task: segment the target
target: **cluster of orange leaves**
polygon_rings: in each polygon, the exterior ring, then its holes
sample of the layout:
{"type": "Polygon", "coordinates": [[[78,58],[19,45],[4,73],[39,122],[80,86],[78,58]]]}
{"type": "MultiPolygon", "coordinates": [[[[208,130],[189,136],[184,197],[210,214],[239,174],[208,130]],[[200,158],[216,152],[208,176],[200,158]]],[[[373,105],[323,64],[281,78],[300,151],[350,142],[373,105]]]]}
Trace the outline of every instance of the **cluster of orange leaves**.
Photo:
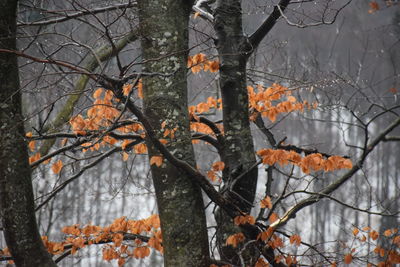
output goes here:
{"type": "Polygon", "coordinates": [[[65,241],[61,242],[51,242],[44,238],[44,243],[50,253],[55,254],[59,254],[63,252],[66,247],[71,246],[71,254],[75,254],[77,250],[89,245],[103,243],[108,243],[103,248],[103,259],[107,261],[117,260],[119,266],[123,265],[128,257],[139,258],[143,258],[149,256],[150,252],[150,247],[163,254],[162,239],[160,228],[160,221],[158,215],[153,215],[145,219],[139,220],[128,220],[124,217],[118,218],[109,226],[103,227],[92,225],[87,225],[81,228],[77,225],[68,226],[63,228],[62,232],[67,235],[65,241]],[[124,233],[137,234],[147,234],[151,235],[150,240],[146,243],[139,239],[133,241],[134,245],[130,244],[129,246],[123,243],[124,239],[124,233]]]}
{"type": "MultiPolygon", "coordinates": [[[[367,226],[360,229],[355,227],[352,232],[352,233],[356,240],[358,240],[361,244],[366,243],[367,239],[367,235],[372,241],[377,241],[380,237],[389,239],[391,244],[388,250],[379,245],[375,245],[373,252],[378,255],[384,260],[379,262],[376,265],[368,262],[367,267],[377,266],[382,267],[393,266],[400,263],[400,253],[396,249],[400,249],[400,237],[399,232],[397,228],[387,229],[381,234],[367,226]]],[[[354,255],[356,251],[356,248],[352,248],[349,253],[345,254],[343,260],[344,264],[351,264],[354,259],[354,255]]],[[[337,263],[335,263],[330,266],[335,267],[337,263]]]]}
{"type": "Polygon", "coordinates": [[[299,102],[296,97],[292,95],[292,91],[285,87],[281,85],[273,83],[272,86],[265,88],[260,85],[257,85],[257,93],[253,86],[247,86],[249,98],[249,106],[252,113],[250,117],[251,121],[255,119],[258,113],[261,113],[262,117],[267,117],[273,123],[276,119],[278,114],[283,113],[287,113],[295,111],[304,111],[304,107],[309,109],[318,107],[315,101],[311,106],[307,101],[299,102]],[[282,97],[286,96],[286,101],[282,101],[282,97]],[[274,106],[275,101],[279,100],[281,101],[274,106]]]}
{"type": "MultiPolygon", "coordinates": [[[[105,227],[102,227],[90,224],[80,228],[79,224],[63,227],[62,232],[66,235],[64,241],[60,242],[50,242],[46,236],[42,237],[43,242],[49,253],[54,255],[61,254],[67,250],[74,255],[78,250],[90,245],[97,244],[105,244],[102,251],[104,260],[108,261],[117,260],[119,267],[123,265],[128,257],[138,258],[137,259],[146,257],[150,255],[150,247],[163,254],[162,239],[160,228],[160,221],[158,215],[151,215],[150,217],[140,220],[128,220],[124,217],[118,218],[111,224],[105,227]],[[144,242],[138,238],[133,240],[129,245],[124,244],[124,234],[147,234],[151,236],[148,242],[144,242]]],[[[10,256],[8,248],[0,250],[0,256],[10,256]]]]}
{"type": "MultiPolygon", "coordinates": [[[[133,88],[133,84],[131,84],[127,83],[129,84],[124,84],[122,90],[123,90],[123,94],[124,96],[128,96],[131,92],[133,88]]],[[[143,99],[143,85],[142,80],[141,78],[138,82],[137,87],[138,93],[137,91],[138,97],[138,98],[143,99]]]]}
{"type": "Polygon", "coordinates": [[[189,56],[188,59],[187,63],[187,67],[190,68],[193,73],[198,73],[202,70],[204,71],[217,72],[219,69],[219,61],[217,60],[212,61],[208,60],[206,55],[202,53],[198,53],[200,54],[196,54],[193,56],[189,56]]]}
{"type": "MultiPolygon", "coordinates": [[[[355,228],[353,229],[352,233],[356,240],[358,240],[361,244],[366,242],[369,237],[372,241],[376,241],[381,237],[389,238],[391,240],[390,247],[386,249],[376,244],[373,252],[384,259],[376,264],[368,263],[367,267],[377,266],[382,267],[395,266],[396,264],[400,264],[400,254],[398,250],[400,247],[400,237],[399,230],[395,228],[385,230],[382,234],[368,227],[361,228],[363,229],[355,228]]],[[[285,247],[285,244],[282,238],[275,234],[275,229],[272,227],[268,227],[266,231],[261,232],[256,239],[265,242],[267,246],[273,249],[281,249],[285,247]]],[[[246,239],[243,233],[239,232],[228,237],[225,244],[236,247],[246,239]]],[[[291,255],[285,255],[281,253],[276,256],[274,260],[278,263],[284,260],[288,266],[297,263],[296,257],[291,255]]],[[[241,216],[234,217],[234,222],[236,225],[247,224],[254,224],[255,220],[253,216],[249,215],[245,215],[241,216]]],[[[355,258],[356,248],[352,248],[349,253],[346,253],[343,257],[343,263],[348,265],[353,263],[355,258]]],[[[297,247],[301,245],[302,239],[298,234],[294,234],[289,237],[289,243],[297,247]]],[[[272,208],[270,197],[266,196],[261,202],[261,207],[272,208]]],[[[256,267],[260,266],[269,266],[269,264],[261,257],[255,265],[256,267]]],[[[338,263],[334,262],[329,266],[336,267],[338,263]]],[[[272,222],[277,219],[277,217],[269,221],[272,222]]]]}
{"type": "MultiPolygon", "coordinates": [[[[257,238],[265,242],[267,246],[273,249],[284,248],[285,246],[283,239],[274,233],[274,229],[270,226],[267,230],[259,234],[257,238]]],[[[241,243],[245,241],[245,237],[244,234],[239,232],[228,237],[226,241],[226,244],[231,246],[236,247],[241,243]]],[[[278,263],[284,260],[289,267],[292,264],[296,264],[297,260],[295,256],[289,255],[277,254],[274,260],[278,263]]],[[[290,236],[289,240],[290,244],[294,245],[298,247],[301,243],[301,237],[295,233],[294,235],[290,236]]],[[[263,258],[260,258],[255,265],[255,267],[262,266],[270,266],[263,258]]],[[[247,224],[250,217],[246,216],[240,216],[242,220],[247,220],[247,224]]],[[[237,219],[238,217],[234,218],[237,219]]]]}
{"type": "Polygon", "coordinates": [[[220,180],[220,178],[218,173],[222,171],[225,167],[225,163],[221,161],[216,161],[218,162],[213,163],[211,168],[212,169],[207,172],[207,176],[210,180],[214,182],[218,180],[219,182],[220,180]]]}
{"type": "MultiPolygon", "coordinates": [[[[114,107],[114,104],[119,101],[113,95],[111,91],[98,88],[93,94],[94,102],[92,106],[87,110],[85,118],[80,114],[73,117],[68,121],[74,133],[78,135],[84,135],[90,132],[98,131],[105,127],[110,126],[120,115],[120,111],[114,107]]],[[[93,142],[87,142],[81,145],[83,149],[81,151],[86,152],[89,148],[91,151],[98,150],[105,145],[116,145],[119,141],[108,135],[104,135],[100,140],[96,140],[93,142]]],[[[115,130],[121,133],[135,133],[144,137],[144,129],[140,123],[132,122],[132,124],[126,125],[115,130]]],[[[147,148],[145,144],[141,143],[134,146],[133,149],[137,154],[142,154],[147,152],[147,148]]],[[[63,164],[59,159],[52,167],[53,172],[57,174],[61,171],[63,164]]],[[[131,84],[125,84],[123,87],[123,93],[126,97],[131,92],[133,85],[131,84]]],[[[40,152],[33,154],[29,159],[29,163],[31,164],[41,158],[40,152]]],[[[137,87],[138,89],[138,97],[142,99],[142,83],[140,79],[137,87]]],[[[28,146],[32,153],[35,149],[36,141],[29,141],[28,146]]],[[[123,150],[132,142],[128,140],[124,140],[121,144],[123,150]]],[[[128,158],[128,154],[123,152],[123,158],[125,162],[128,158]]],[[[31,132],[27,132],[26,137],[30,138],[33,136],[31,132]]],[[[62,143],[66,144],[66,138],[62,143]]],[[[51,161],[49,160],[44,162],[45,164],[51,161]]]]}
{"type": "MultiPolygon", "coordinates": [[[[195,105],[189,106],[189,114],[190,118],[192,118],[196,121],[191,121],[190,125],[190,129],[193,133],[194,132],[202,133],[210,135],[215,135],[213,131],[207,125],[200,122],[200,117],[199,119],[198,115],[209,112],[212,109],[216,109],[221,110],[222,108],[222,99],[220,98],[217,99],[212,97],[208,97],[206,101],[207,102],[200,102],[199,104],[195,105]]],[[[223,129],[222,124],[216,124],[216,125],[222,133],[223,129]]],[[[198,143],[198,140],[193,140],[193,143],[198,143]]]]}
{"type": "MultiPolygon", "coordinates": [[[[99,88],[93,93],[93,97],[95,100],[93,106],[87,110],[85,118],[80,114],[71,118],[69,122],[74,133],[77,134],[85,134],[89,131],[97,131],[112,124],[120,115],[120,111],[113,106],[118,100],[113,97],[113,92],[99,88]]],[[[104,135],[100,140],[96,140],[93,142],[88,142],[81,145],[83,148],[83,152],[85,152],[89,149],[93,151],[98,150],[102,147],[108,145],[114,145],[120,142],[109,135],[104,135]]],[[[123,134],[130,133],[135,133],[144,137],[144,129],[140,123],[132,122],[132,124],[126,125],[115,130],[123,134]]],[[[147,152],[147,146],[143,143],[134,145],[133,150],[138,154],[142,154],[147,152]]],[[[132,84],[125,84],[123,87],[123,91],[124,95],[128,95],[132,89],[132,84]]],[[[122,149],[125,150],[131,142],[130,140],[125,140],[120,143],[122,149]]],[[[138,92],[140,98],[142,94],[142,86],[140,81],[138,87],[138,92]]],[[[123,151],[123,158],[125,162],[128,158],[128,154],[123,151]]]]}
{"type": "Polygon", "coordinates": [[[326,171],[330,171],[347,168],[348,169],[352,168],[352,163],[350,159],[347,159],[340,156],[331,156],[326,159],[319,153],[313,153],[303,157],[298,153],[292,150],[288,151],[281,149],[273,150],[275,149],[262,149],[256,152],[262,159],[263,164],[274,165],[276,162],[282,166],[290,163],[300,167],[303,172],[307,174],[311,171],[318,171],[322,170],[326,171]]]}
{"type": "MultiPolygon", "coordinates": [[[[80,114],[71,118],[69,122],[74,133],[79,134],[85,135],[89,131],[95,131],[99,130],[104,127],[110,126],[120,115],[120,111],[114,107],[114,104],[119,101],[115,98],[110,90],[105,90],[99,87],[93,94],[94,101],[92,106],[87,110],[85,118],[80,114]]],[[[122,133],[136,132],[144,129],[142,127],[139,123],[135,123],[130,125],[124,126],[118,129],[122,133]]],[[[124,94],[128,92],[133,89],[131,84],[127,84],[123,86],[124,94]],[[129,90],[125,90],[126,87],[129,90]]],[[[105,142],[111,143],[116,141],[115,139],[111,139],[105,142]]]]}
{"type": "MultiPolygon", "coordinates": [[[[256,116],[260,113],[263,117],[267,117],[270,121],[274,122],[280,113],[287,113],[295,111],[304,111],[305,108],[309,109],[318,107],[316,101],[311,105],[306,101],[300,102],[292,95],[292,91],[288,89],[288,88],[278,84],[274,84],[268,88],[264,88],[260,85],[257,85],[257,93],[254,88],[255,87],[249,86],[247,87],[249,99],[249,108],[251,112],[250,120],[255,120],[256,116]],[[286,100],[282,101],[282,96],[286,96],[286,100]]],[[[200,122],[198,115],[209,112],[212,109],[222,109],[222,99],[218,98],[208,97],[206,101],[189,107],[189,115],[196,120],[196,122],[192,122],[190,126],[192,131],[212,135],[214,134],[208,126],[200,122]]],[[[221,125],[217,124],[217,125],[223,133],[223,129],[221,125]]]]}
{"type": "MultiPolygon", "coordinates": [[[[54,173],[56,174],[60,173],[63,167],[63,162],[60,160],[59,160],[54,163],[53,164],[51,168],[54,173]]],[[[33,155],[29,157],[29,164],[31,164],[41,158],[41,154],[38,152],[33,155]]],[[[36,141],[33,140],[28,142],[28,147],[32,153],[33,152],[35,151],[35,147],[36,141]]],[[[30,138],[33,136],[32,132],[27,132],[26,135],[26,137],[30,138]]],[[[51,160],[51,158],[50,158],[43,162],[44,164],[48,164],[51,160]]]]}

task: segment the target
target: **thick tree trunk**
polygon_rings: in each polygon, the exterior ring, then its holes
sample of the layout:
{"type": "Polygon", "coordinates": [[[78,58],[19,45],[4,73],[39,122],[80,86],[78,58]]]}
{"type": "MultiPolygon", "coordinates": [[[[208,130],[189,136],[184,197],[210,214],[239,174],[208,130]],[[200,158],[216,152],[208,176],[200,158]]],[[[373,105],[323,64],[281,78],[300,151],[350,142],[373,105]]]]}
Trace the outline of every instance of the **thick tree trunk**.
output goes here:
{"type": "MultiPolygon", "coordinates": [[[[257,168],[251,169],[256,162],[252,137],[249,123],[248,100],[248,96],[246,84],[246,65],[247,57],[243,52],[243,48],[246,47],[247,39],[243,34],[242,23],[242,12],[240,0],[218,0],[215,12],[215,20],[214,27],[218,38],[217,47],[221,64],[220,73],[220,85],[223,104],[223,121],[225,138],[226,142],[224,151],[227,159],[227,170],[230,174],[225,179],[224,184],[232,190],[225,191],[245,213],[250,213],[255,195],[257,183],[257,177],[258,173],[257,168]],[[238,181],[235,182],[237,175],[245,173],[238,181]]],[[[230,235],[238,231],[232,223],[228,225],[229,217],[221,211],[217,215],[218,229],[217,233],[218,243],[221,245],[220,252],[223,259],[239,263],[235,251],[229,246],[224,246],[226,238],[230,235]]]]}
{"type": "MultiPolygon", "coordinates": [[[[15,55],[11,54],[0,53],[0,168],[0,215],[4,229],[4,237],[17,266],[56,266],[44,247],[38,231],[34,210],[34,200],[31,179],[31,172],[28,160],[27,146],[24,140],[24,134],[23,119],[21,115],[21,98],[19,88],[19,81],[17,59],[15,55]]],[[[0,48],[16,50],[16,13],[17,1],[5,0],[0,2],[0,48]]]]}
{"type": "MultiPolygon", "coordinates": [[[[163,133],[167,129],[171,130],[175,129],[174,136],[169,135],[164,137],[160,134],[159,138],[165,138],[169,141],[167,147],[177,157],[195,165],[194,155],[189,128],[187,97],[186,67],[188,48],[188,22],[192,4],[190,1],[168,0],[155,1],[141,0],[139,4],[139,16],[144,65],[143,71],[168,74],[173,75],[163,77],[161,76],[145,77],[143,81],[145,114],[149,119],[157,131],[163,133]],[[165,121],[165,128],[161,131],[161,125],[165,121]]],[[[209,251],[205,212],[200,188],[193,183],[189,177],[164,160],[163,165],[159,167],[152,164],[151,168],[161,223],[162,228],[165,266],[208,266],[209,251]]],[[[160,154],[149,143],[149,157],[160,154]]]]}

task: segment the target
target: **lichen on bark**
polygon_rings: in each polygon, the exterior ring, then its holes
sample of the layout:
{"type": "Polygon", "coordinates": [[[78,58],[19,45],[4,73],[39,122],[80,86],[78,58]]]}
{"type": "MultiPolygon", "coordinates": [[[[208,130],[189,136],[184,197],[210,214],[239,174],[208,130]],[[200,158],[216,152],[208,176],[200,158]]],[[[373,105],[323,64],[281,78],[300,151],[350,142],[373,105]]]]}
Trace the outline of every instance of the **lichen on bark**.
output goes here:
{"type": "MultiPolygon", "coordinates": [[[[153,1],[142,0],[138,1],[142,51],[144,60],[143,71],[147,73],[159,73],[164,74],[143,78],[144,108],[145,114],[152,124],[159,137],[163,139],[161,125],[165,121],[165,129],[175,129],[173,137],[169,136],[167,148],[178,158],[186,161],[195,166],[194,154],[189,127],[187,95],[186,66],[188,46],[188,22],[192,4],[188,1],[167,0],[153,1]]],[[[152,176],[155,189],[163,236],[164,258],[165,266],[208,266],[209,255],[207,227],[201,190],[187,175],[164,160],[162,167],[151,166],[152,176]]],[[[149,141],[149,158],[160,154],[149,141]]]]}

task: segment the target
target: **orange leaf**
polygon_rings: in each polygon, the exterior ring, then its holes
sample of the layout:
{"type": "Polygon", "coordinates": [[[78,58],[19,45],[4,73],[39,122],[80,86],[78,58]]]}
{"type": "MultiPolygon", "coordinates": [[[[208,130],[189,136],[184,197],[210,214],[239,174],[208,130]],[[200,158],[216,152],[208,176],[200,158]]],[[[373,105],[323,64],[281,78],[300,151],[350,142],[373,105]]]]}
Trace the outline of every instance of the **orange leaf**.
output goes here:
{"type": "Polygon", "coordinates": [[[161,166],[163,162],[163,157],[161,156],[152,156],[150,160],[150,165],[151,165],[155,164],[157,167],[161,167],[161,166]]]}
{"type": "Polygon", "coordinates": [[[295,97],[293,96],[288,96],[287,98],[289,102],[293,103],[297,101],[295,97]]]}
{"type": "Polygon", "coordinates": [[[292,264],[296,262],[296,260],[294,256],[293,257],[290,255],[288,255],[285,259],[285,261],[287,265],[288,266],[292,266],[292,264]]]}
{"type": "Polygon", "coordinates": [[[364,227],[361,229],[365,232],[369,231],[371,228],[368,226],[364,227]]]}
{"type": "Polygon", "coordinates": [[[366,241],[366,237],[367,236],[363,235],[362,236],[360,239],[361,242],[365,242],[366,241]]]}
{"type": "Polygon", "coordinates": [[[196,109],[199,114],[200,113],[208,112],[210,108],[209,104],[207,103],[202,102],[200,103],[196,106],[196,109]]]}
{"type": "Polygon", "coordinates": [[[260,204],[261,208],[266,208],[271,209],[272,207],[272,202],[270,197],[268,196],[266,196],[263,200],[262,199],[260,204]]]}
{"type": "Polygon", "coordinates": [[[373,1],[369,3],[369,5],[371,8],[373,12],[379,10],[379,4],[375,1],[373,1]]]}
{"type": "Polygon", "coordinates": [[[123,159],[123,161],[127,161],[129,158],[129,154],[125,152],[122,153],[123,159]]]}
{"type": "Polygon", "coordinates": [[[280,248],[284,247],[284,245],[283,241],[280,237],[274,236],[276,238],[274,238],[272,243],[274,248],[275,248],[282,247],[280,248]]]}
{"type": "Polygon", "coordinates": [[[28,146],[31,152],[32,150],[32,153],[35,149],[35,143],[37,142],[33,141],[30,141],[28,145],[28,146]]]}
{"type": "Polygon", "coordinates": [[[51,168],[54,173],[56,174],[60,173],[60,172],[63,167],[63,162],[60,160],[59,160],[53,164],[51,168]]]}
{"type": "Polygon", "coordinates": [[[165,129],[164,133],[163,134],[164,137],[166,137],[170,134],[171,130],[169,129],[165,129]]]}
{"type": "Polygon", "coordinates": [[[272,223],[278,220],[279,218],[279,217],[276,213],[272,213],[269,218],[269,222],[272,223]]]}
{"type": "Polygon", "coordinates": [[[191,56],[188,56],[187,65],[188,68],[191,68],[193,65],[193,60],[191,56]]]}
{"type": "Polygon", "coordinates": [[[29,138],[33,136],[32,132],[28,132],[24,135],[29,138]]]}
{"type": "Polygon", "coordinates": [[[212,167],[213,171],[222,171],[225,167],[225,163],[221,161],[216,161],[218,162],[213,163],[212,167]]]}
{"type": "Polygon", "coordinates": [[[130,141],[128,140],[124,140],[121,145],[121,147],[124,151],[126,148],[130,143],[130,141]]]}
{"type": "Polygon", "coordinates": [[[141,99],[143,99],[143,86],[142,79],[140,79],[137,86],[138,92],[138,97],[141,99]]]}
{"type": "Polygon", "coordinates": [[[111,101],[111,100],[113,97],[113,92],[109,90],[107,90],[105,94],[103,99],[106,101],[111,101]]]}
{"type": "Polygon", "coordinates": [[[118,266],[121,266],[125,264],[125,259],[123,258],[119,258],[118,261],[118,266]]]}
{"type": "Polygon", "coordinates": [[[206,59],[206,55],[202,53],[198,53],[200,54],[197,54],[192,57],[193,63],[195,65],[201,63],[203,63],[206,59]]]}
{"type": "Polygon", "coordinates": [[[247,224],[255,224],[255,218],[253,216],[249,215],[244,215],[246,216],[237,216],[234,218],[234,222],[236,225],[247,224]]]}
{"type": "Polygon", "coordinates": [[[147,152],[147,146],[143,143],[141,143],[134,146],[135,153],[136,152],[138,154],[143,154],[147,152]]]}
{"type": "Polygon", "coordinates": [[[207,176],[210,180],[214,182],[217,181],[217,176],[214,171],[211,170],[207,172],[207,176]]]}
{"type": "Polygon", "coordinates": [[[209,68],[211,72],[217,72],[219,69],[219,61],[211,61],[209,64],[209,68]]]}
{"type": "Polygon", "coordinates": [[[50,162],[52,158],[48,158],[47,160],[43,161],[43,165],[44,163],[45,165],[49,163],[50,162]]]}
{"type": "Polygon", "coordinates": [[[392,229],[389,229],[385,230],[383,234],[384,234],[384,236],[388,237],[392,235],[393,231],[392,233],[392,229]]]}
{"type": "Polygon", "coordinates": [[[377,240],[379,236],[379,233],[376,231],[374,230],[369,233],[370,237],[374,240],[377,240]]]}
{"type": "Polygon", "coordinates": [[[263,241],[267,240],[268,239],[272,237],[270,236],[272,236],[274,232],[274,228],[273,227],[269,227],[266,231],[262,232],[257,236],[257,240],[260,239],[263,241]]]}
{"type": "Polygon", "coordinates": [[[270,266],[269,263],[265,262],[266,261],[262,258],[259,258],[254,266],[255,267],[268,267],[270,266]]]}
{"type": "Polygon", "coordinates": [[[102,88],[98,88],[93,94],[93,96],[95,99],[99,99],[103,91],[103,89],[102,88]]]}
{"type": "Polygon", "coordinates": [[[132,90],[133,85],[131,84],[124,84],[122,90],[123,90],[123,94],[124,96],[128,96],[129,94],[132,90]]]}
{"type": "Polygon", "coordinates": [[[234,234],[228,237],[226,241],[226,245],[230,245],[234,247],[238,247],[237,246],[239,243],[244,241],[245,239],[245,237],[243,233],[236,233],[238,234],[234,234]]]}
{"type": "Polygon", "coordinates": [[[382,259],[385,255],[385,249],[381,248],[379,251],[380,256],[382,259]]]}
{"type": "Polygon", "coordinates": [[[358,228],[354,228],[352,232],[354,236],[357,236],[358,232],[359,234],[359,229],[358,228]]]}
{"type": "Polygon", "coordinates": [[[41,154],[40,153],[36,153],[36,154],[30,157],[29,158],[29,164],[31,164],[36,161],[40,159],[41,158],[41,154]]]}
{"type": "Polygon", "coordinates": [[[147,247],[138,247],[134,249],[133,254],[135,258],[143,258],[147,257],[150,253],[150,249],[147,247]]]}
{"type": "Polygon", "coordinates": [[[291,244],[295,244],[296,246],[300,246],[301,242],[301,237],[299,235],[295,234],[296,235],[292,235],[290,238],[290,242],[291,244]]]}
{"type": "Polygon", "coordinates": [[[164,145],[168,143],[168,140],[166,139],[159,139],[160,143],[164,144],[164,145]]]}
{"type": "Polygon", "coordinates": [[[344,257],[344,263],[346,264],[350,264],[352,262],[353,258],[351,254],[346,254],[344,257]]]}

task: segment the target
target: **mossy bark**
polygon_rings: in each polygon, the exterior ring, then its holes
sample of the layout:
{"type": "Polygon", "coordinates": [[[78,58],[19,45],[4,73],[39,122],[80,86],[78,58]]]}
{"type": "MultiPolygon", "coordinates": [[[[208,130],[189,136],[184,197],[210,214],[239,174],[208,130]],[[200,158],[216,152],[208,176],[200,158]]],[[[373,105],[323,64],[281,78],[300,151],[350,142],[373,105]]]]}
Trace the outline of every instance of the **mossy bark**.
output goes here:
{"type": "MultiPolygon", "coordinates": [[[[31,171],[29,166],[27,146],[24,137],[24,124],[21,112],[21,99],[19,87],[19,81],[17,59],[14,54],[6,53],[0,53],[0,168],[0,215],[4,229],[4,234],[7,245],[17,266],[56,266],[51,257],[46,251],[37,228],[34,207],[34,201],[31,178],[31,171]]],[[[5,0],[0,2],[0,48],[16,50],[16,14],[17,0],[5,0]]]]}
{"type": "MultiPolygon", "coordinates": [[[[42,130],[43,133],[54,133],[60,130],[63,125],[69,121],[72,115],[76,104],[84,93],[89,80],[89,77],[86,75],[81,75],[77,81],[73,90],[64,105],[58,113],[52,122],[45,126],[42,130]]],[[[89,54],[84,61],[83,65],[85,69],[89,72],[94,72],[98,68],[100,63],[109,59],[115,56],[127,45],[137,39],[137,33],[134,31],[132,31],[123,38],[116,43],[114,49],[108,44],[101,47],[93,53],[96,54],[89,54]]],[[[56,139],[47,139],[49,140],[44,140],[39,150],[42,157],[47,154],[56,141],[56,139]]]]}
{"type": "MultiPolygon", "coordinates": [[[[138,0],[142,50],[144,63],[143,72],[170,74],[170,76],[157,75],[143,78],[144,102],[145,114],[148,118],[158,133],[158,138],[166,138],[169,142],[167,146],[174,156],[195,165],[194,155],[189,128],[187,93],[186,67],[188,47],[188,22],[192,4],[190,1],[176,0],[164,0],[154,1],[138,0]],[[166,129],[175,130],[174,136],[162,137],[166,129]],[[160,127],[165,121],[165,129],[160,127]]],[[[164,160],[163,165],[159,167],[152,164],[151,169],[155,189],[163,236],[164,256],[165,266],[209,266],[208,260],[209,256],[208,239],[203,201],[200,188],[185,174],[164,160]]],[[[148,141],[150,157],[160,154],[148,141]]]]}

